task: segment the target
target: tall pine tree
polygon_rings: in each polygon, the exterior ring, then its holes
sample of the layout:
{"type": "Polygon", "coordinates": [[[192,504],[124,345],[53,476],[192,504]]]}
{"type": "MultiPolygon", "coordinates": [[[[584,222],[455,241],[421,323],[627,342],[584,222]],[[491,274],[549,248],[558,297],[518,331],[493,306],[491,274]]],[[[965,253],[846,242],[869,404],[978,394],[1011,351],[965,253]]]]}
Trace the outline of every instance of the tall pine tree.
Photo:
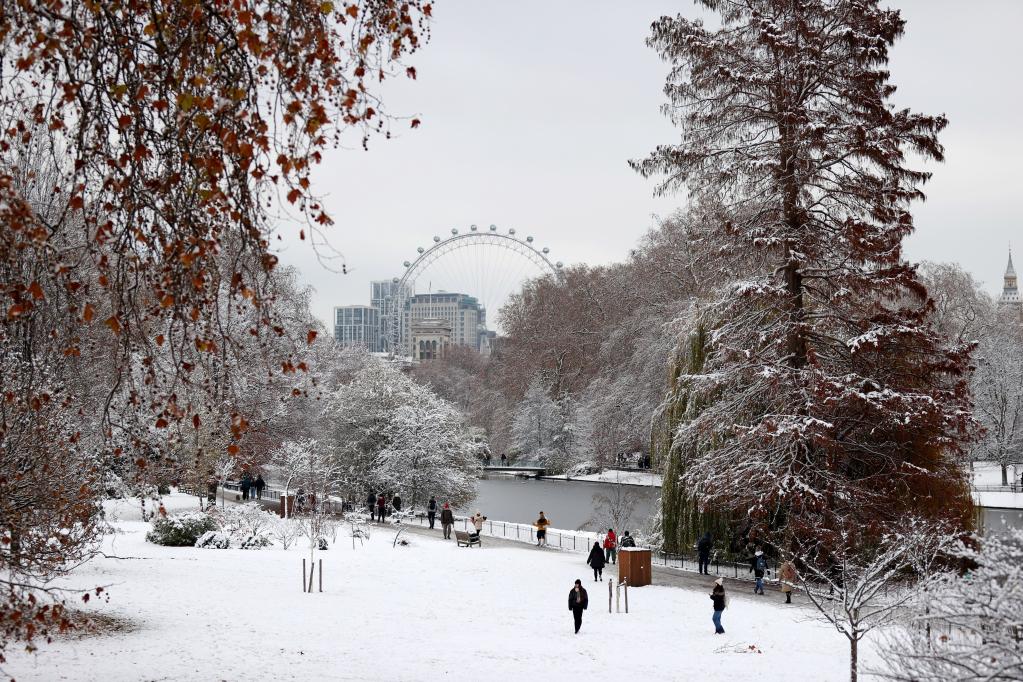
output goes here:
{"type": "Polygon", "coordinates": [[[719,15],[720,27],[711,31],[699,21],[665,17],[654,23],[648,44],[673,66],[665,88],[669,101],[663,110],[685,131],[679,144],[661,146],[632,166],[645,176],[664,176],[659,193],[685,187],[724,248],[748,252],[747,266],[700,320],[708,326],[706,356],[699,372],[678,377],[685,399],[702,405],[676,424],[671,447],[687,459],[676,469],[683,487],[705,513],[730,514],[792,546],[800,540],[815,541],[849,524],[879,528],[909,513],[969,523],[970,501],[964,476],[954,460],[972,434],[968,389],[970,347],[949,345],[926,321],[932,303],[916,272],[903,258],[902,241],[915,229],[909,208],[930,174],[909,168],[907,155],[940,162],[944,151],[936,138],[947,120],[892,107],[887,52],[905,28],[900,14],[867,0],[698,0],[719,15]]]}

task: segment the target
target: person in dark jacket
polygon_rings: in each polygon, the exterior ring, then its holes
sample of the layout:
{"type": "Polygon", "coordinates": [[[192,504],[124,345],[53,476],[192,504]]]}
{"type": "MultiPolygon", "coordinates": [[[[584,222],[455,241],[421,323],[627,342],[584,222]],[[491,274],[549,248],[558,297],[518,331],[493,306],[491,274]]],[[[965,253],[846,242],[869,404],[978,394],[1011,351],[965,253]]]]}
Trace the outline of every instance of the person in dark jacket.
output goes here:
{"type": "Polygon", "coordinates": [[[441,512],[441,520],[444,539],[450,539],[454,522],[454,517],[452,512],[448,503],[446,501],[441,512]]]}
{"type": "Polygon", "coordinates": [[[377,506],[378,522],[384,522],[385,518],[386,508],[386,500],[382,492],[377,496],[377,506]]]}
{"type": "Polygon", "coordinates": [[[706,532],[704,536],[697,542],[697,547],[699,563],[699,572],[703,574],[709,574],[709,563],[710,555],[713,544],[710,532],[706,532]]]}
{"type": "Polygon", "coordinates": [[[375,512],[377,497],[377,495],[371,492],[368,495],[366,502],[371,516],[371,522],[376,520],[375,512]]]}
{"type": "Polygon", "coordinates": [[[587,562],[593,570],[595,582],[602,579],[602,570],[606,563],[604,553],[601,548],[599,542],[595,542],[588,556],[587,562]]]}
{"type": "Polygon", "coordinates": [[[402,502],[400,496],[396,493],[393,497],[392,502],[392,506],[395,512],[400,512],[402,502]]]}
{"type": "Polygon", "coordinates": [[[257,496],[257,500],[261,500],[263,491],[266,486],[266,482],[259,473],[254,483],[256,491],[257,496]]]}
{"type": "Polygon", "coordinates": [[[572,590],[570,592],[568,600],[568,608],[573,614],[575,633],[578,634],[582,621],[582,613],[588,606],[588,596],[586,590],[582,586],[581,580],[577,579],[572,590]]]}
{"type": "Polygon", "coordinates": [[[755,576],[755,581],[754,594],[764,595],[764,584],[763,580],[767,569],[767,565],[766,558],[761,549],[757,549],[750,561],[750,570],[755,576]]]}
{"type": "Polygon", "coordinates": [[[723,585],[723,578],[719,578],[715,581],[715,585],[710,596],[713,603],[713,609],[714,611],[712,619],[714,623],[716,635],[726,633],[721,624],[721,615],[726,606],[725,591],[723,585]]]}
{"type": "Polygon", "coordinates": [[[434,496],[431,496],[428,503],[428,509],[427,513],[429,525],[429,529],[434,529],[437,506],[437,502],[434,496]]]}
{"type": "Polygon", "coordinates": [[[634,538],[630,535],[630,531],[626,530],[620,542],[620,546],[624,548],[630,547],[634,548],[636,545],[634,538]]]}
{"type": "Polygon", "coordinates": [[[240,486],[242,494],[242,500],[249,500],[249,492],[252,485],[252,480],[251,475],[247,470],[243,475],[240,482],[240,486]]]}

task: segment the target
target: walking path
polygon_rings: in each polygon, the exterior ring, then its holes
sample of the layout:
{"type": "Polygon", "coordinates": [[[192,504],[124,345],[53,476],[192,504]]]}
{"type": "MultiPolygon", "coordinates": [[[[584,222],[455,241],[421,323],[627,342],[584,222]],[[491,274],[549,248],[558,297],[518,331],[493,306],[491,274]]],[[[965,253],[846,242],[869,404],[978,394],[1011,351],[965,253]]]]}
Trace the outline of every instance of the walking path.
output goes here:
{"type": "MultiPolygon", "coordinates": [[[[652,569],[653,584],[701,591],[709,594],[717,575],[701,575],[695,572],[653,565],[652,569]]],[[[784,603],[784,597],[779,585],[765,582],[766,596],[756,596],[752,594],[752,580],[748,581],[740,576],[739,580],[726,576],[725,586],[729,593],[729,598],[761,603],[774,601],[784,603]]],[[[545,553],[571,551],[554,547],[541,548],[518,541],[484,534],[482,538],[483,548],[493,546],[545,553]]],[[[442,539],[442,529],[439,521],[434,529],[413,524],[400,524],[401,529],[410,534],[438,539],[442,539]]],[[[586,583],[592,579],[592,571],[580,554],[580,578],[586,583]]],[[[793,605],[802,608],[813,608],[800,591],[793,591],[793,605]]],[[[604,567],[603,577],[604,583],[609,578],[618,579],[616,563],[604,567]]],[[[371,527],[376,530],[391,530],[397,532],[399,525],[372,523],[371,527]]],[[[465,551],[477,551],[473,546],[465,551]]],[[[456,528],[462,524],[456,523],[456,528]]]]}

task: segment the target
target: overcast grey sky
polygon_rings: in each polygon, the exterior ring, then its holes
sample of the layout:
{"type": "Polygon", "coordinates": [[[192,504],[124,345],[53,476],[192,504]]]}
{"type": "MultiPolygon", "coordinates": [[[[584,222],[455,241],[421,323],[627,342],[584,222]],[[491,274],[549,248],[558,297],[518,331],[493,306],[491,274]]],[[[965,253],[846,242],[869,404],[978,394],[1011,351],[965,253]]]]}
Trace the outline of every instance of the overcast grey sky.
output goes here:
{"type": "MultiPolygon", "coordinates": [[[[294,239],[297,229],[283,228],[282,262],[299,266],[304,282],[315,287],[314,312],[328,323],[333,305],[368,302],[368,281],[402,274],[402,260],[413,260],[418,246],[428,246],[432,236],[475,223],[536,235],[538,244],[550,246],[552,259],[597,264],[620,260],[657,219],[684,204],[684,197],[653,198],[652,185],[627,168],[627,159],[643,156],[658,143],[674,141],[681,135],[659,113],[666,67],[644,43],[651,22],[661,14],[697,14],[693,2],[573,0],[440,0],[435,6],[431,43],[412,60],[420,78],[391,83],[385,93],[391,113],[417,115],[424,121],[417,131],[398,125],[393,140],[373,139],[369,152],[344,149],[328,156],[314,180],[337,224],[326,233],[332,246],[343,254],[351,274],[339,275],[322,266],[308,243],[294,239]]],[[[1023,24],[1023,0],[892,0],[908,21],[906,37],[895,46],[891,64],[897,105],[948,116],[951,123],[942,137],[948,156],[927,187],[928,201],[915,207],[917,233],[907,245],[911,260],[958,261],[996,292],[1010,241],[1023,251],[1023,222],[1014,201],[1021,191],[1023,148],[1019,75],[1023,57],[1018,28],[1023,24]]]]}

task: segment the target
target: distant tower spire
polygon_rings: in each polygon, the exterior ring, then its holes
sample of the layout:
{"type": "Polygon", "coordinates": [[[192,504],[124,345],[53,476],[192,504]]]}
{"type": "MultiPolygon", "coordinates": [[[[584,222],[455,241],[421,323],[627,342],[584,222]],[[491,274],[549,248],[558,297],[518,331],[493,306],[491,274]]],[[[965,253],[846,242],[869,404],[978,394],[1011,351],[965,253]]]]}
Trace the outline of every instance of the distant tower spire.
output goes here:
{"type": "Polygon", "coordinates": [[[1016,307],[1023,307],[1023,300],[1020,296],[1017,285],[1017,277],[1012,260],[1011,249],[1010,245],[1008,260],[1003,282],[1003,291],[999,299],[999,303],[1003,305],[1010,305],[1016,307]]]}

